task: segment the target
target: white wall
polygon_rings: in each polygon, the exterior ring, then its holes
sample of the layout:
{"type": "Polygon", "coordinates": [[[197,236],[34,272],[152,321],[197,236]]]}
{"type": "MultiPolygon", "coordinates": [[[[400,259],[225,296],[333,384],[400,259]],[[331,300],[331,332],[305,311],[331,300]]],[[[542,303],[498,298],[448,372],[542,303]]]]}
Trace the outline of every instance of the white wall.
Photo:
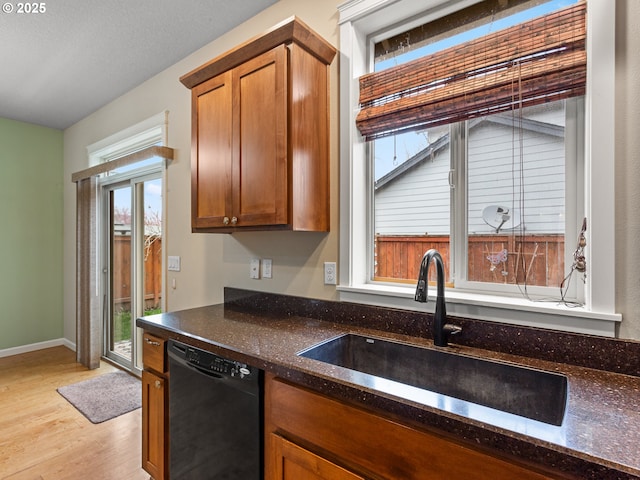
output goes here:
{"type": "Polygon", "coordinates": [[[163,248],[166,255],[182,256],[181,272],[167,272],[167,286],[175,279],[177,288],[166,291],[168,309],[175,310],[222,302],[223,286],[230,286],[325,299],[337,298],[335,288],[323,285],[323,261],[338,261],[338,176],[338,54],[331,65],[331,146],[331,233],[283,232],[238,233],[231,235],[190,233],[190,91],[179,82],[179,77],[204,63],[294,15],[298,17],[332,44],[337,47],[337,0],[282,0],[228,33],[67,129],[64,133],[65,188],[64,195],[64,331],[65,337],[75,343],[75,186],[71,181],[71,174],[88,166],[86,147],[165,110],[169,110],[169,126],[168,145],[176,150],[176,157],[167,170],[167,220],[163,248]],[[273,259],[273,279],[249,280],[249,260],[252,256],[273,259]]]}

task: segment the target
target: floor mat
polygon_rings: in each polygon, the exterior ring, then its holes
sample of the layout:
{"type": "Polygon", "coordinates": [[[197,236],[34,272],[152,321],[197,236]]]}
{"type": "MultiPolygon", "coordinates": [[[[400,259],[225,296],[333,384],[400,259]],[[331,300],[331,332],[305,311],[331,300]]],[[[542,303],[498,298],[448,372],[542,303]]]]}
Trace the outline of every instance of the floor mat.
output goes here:
{"type": "Polygon", "coordinates": [[[124,414],[141,407],[141,383],[139,379],[123,371],[119,371],[100,375],[94,378],[74,384],[58,388],[57,391],[93,423],[100,423],[124,414]]]}

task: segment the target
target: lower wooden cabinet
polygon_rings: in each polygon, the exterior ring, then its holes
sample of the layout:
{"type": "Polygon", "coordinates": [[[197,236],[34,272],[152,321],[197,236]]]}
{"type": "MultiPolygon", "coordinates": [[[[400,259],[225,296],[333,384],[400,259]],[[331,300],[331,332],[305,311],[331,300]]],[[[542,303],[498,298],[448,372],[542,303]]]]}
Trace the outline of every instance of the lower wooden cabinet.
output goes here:
{"type": "Polygon", "coordinates": [[[142,467],[155,480],[165,480],[169,478],[168,471],[168,390],[167,367],[165,345],[165,340],[145,332],[143,336],[143,359],[144,369],[142,373],[142,467]]]}
{"type": "Polygon", "coordinates": [[[143,438],[142,454],[143,468],[156,480],[161,480],[167,478],[165,470],[166,466],[165,423],[165,415],[167,392],[164,378],[145,370],[142,373],[142,386],[143,390],[142,401],[143,420],[142,418],[143,438]]]}
{"type": "Polygon", "coordinates": [[[271,432],[267,449],[271,453],[274,470],[268,478],[275,478],[287,480],[364,480],[364,477],[351,472],[293,443],[271,432]]]}
{"type": "Polygon", "coordinates": [[[265,397],[265,429],[267,451],[265,457],[265,480],[330,480],[377,479],[381,478],[411,480],[425,479],[434,480],[489,480],[502,479],[539,480],[561,478],[543,470],[537,471],[508,459],[491,455],[433,433],[411,427],[364,409],[291,384],[267,375],[265,397]]]}

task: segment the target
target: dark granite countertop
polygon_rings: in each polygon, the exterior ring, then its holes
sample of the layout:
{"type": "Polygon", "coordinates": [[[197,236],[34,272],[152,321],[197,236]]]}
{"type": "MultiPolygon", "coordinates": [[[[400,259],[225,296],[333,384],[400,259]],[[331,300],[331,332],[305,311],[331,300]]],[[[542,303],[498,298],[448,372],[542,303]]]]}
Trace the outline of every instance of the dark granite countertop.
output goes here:
{"type": "Polygon", "coordinates": [[[394,382],[382,382],[371,385],[355,372],[296,355],[300,351],[331,338],[347,333],[357,333],[374,337],[391,339],[434,348],[430,339],[296,315],[282,315],[268,309],[263,313],[222,304],[138,318],[137,325],[151,332],[182,341],[227,357],[247,363],[327,394],[355,402],[464,441],[470,442],[482,449],[495,450],[523,461],[543,465],[564,472],[568,478],[603,479],[640,478],[640,377],[459,345],[453,345],[445,348],[462,354],[500,360],[564,374],[568,379],[567,408],[562,426],[554,426],[436,394],[418,395],[413,392],[403,393],[394,382]]]}

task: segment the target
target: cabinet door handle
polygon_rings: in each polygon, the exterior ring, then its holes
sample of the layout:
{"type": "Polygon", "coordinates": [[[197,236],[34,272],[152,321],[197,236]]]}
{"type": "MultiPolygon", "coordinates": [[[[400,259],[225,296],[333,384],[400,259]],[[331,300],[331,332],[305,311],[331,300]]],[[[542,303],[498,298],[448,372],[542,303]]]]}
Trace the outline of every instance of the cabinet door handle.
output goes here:
{"type": "Polygon", "coordinates": [[[238,220],[238,218],[234,216],[233,216],[231,220],[231,222],[233,225],[237,224],[238,220]]]}
{"type": "Polygon", "coordinates": [[[229,217],[224,216],[226,217],[223,218],[223,223],[224,225],[228,225],[230,221],[229,217]]]}
{"type": "Polygon", "coordinates": [[[160,342],[150,340],[149,338],[145,338],[145,342],[150,345],[155,346],[160,346],[160,342]]]}
{"type": "Polygon", "coordinates": [[[155,384],[154,385],[156,389],[160,389],[162,385],[161,381],[159,380],[155,380],[155,384]]]}

